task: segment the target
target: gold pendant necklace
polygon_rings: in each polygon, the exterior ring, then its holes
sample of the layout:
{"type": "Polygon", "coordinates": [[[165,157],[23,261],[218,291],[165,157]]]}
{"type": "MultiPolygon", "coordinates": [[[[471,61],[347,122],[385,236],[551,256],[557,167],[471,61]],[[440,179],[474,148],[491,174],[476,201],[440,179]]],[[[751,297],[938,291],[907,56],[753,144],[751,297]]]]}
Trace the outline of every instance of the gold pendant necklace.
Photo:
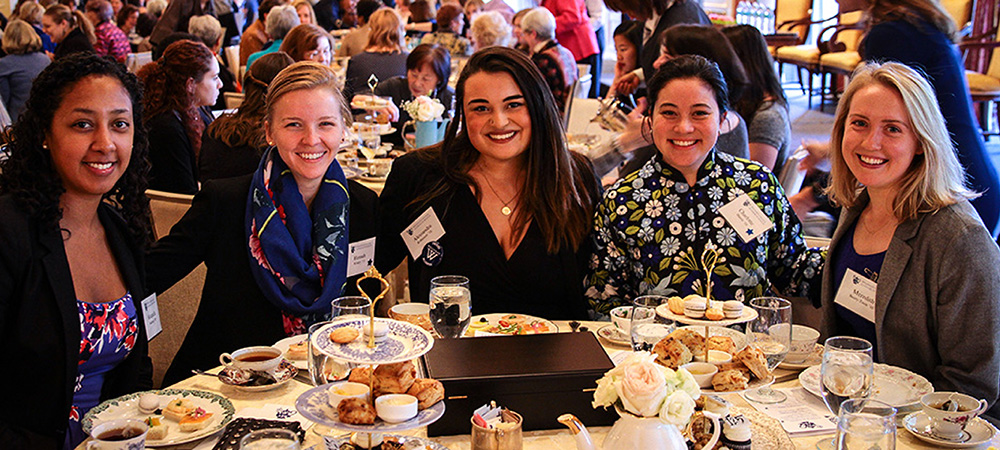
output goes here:
{"type": "MultiPolygon", "coordinates": [[[[513,197],[509,201],[504,201],[500,196],[493,186],[485,172],[480,164],[480,169],[484,180],[486,181],[488,186],[497,198],[503,205],[500,211],[505,216],[510,216],[513,212],[515,210],[508,206],[511,203],[519,197],[520,191],[513,197]]],[[[516,210],[517,205],[515,205],[516,210]]]]}

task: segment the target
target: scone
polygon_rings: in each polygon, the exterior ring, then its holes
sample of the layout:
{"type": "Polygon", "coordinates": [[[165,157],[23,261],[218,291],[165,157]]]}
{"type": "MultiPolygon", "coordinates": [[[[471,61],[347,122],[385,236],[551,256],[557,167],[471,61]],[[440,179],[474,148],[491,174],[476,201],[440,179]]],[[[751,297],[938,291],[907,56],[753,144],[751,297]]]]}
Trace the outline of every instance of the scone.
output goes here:
{"type": "Polygon", "coordinates": [[[739,362],[730,362],[724,363],[715,364],[720,372],[728,370],[737,370],[744,374],[745,377],[749,379],[751,376],[751,372],[743,363],[739,362]]]}
{"type": "Polygon", "coordinates": [[[693,358],[692,351],[678,339],[676,337],[668,336],[660,341],[654,346],[653,351],[657,356],[656,361],[664,366],[675,370],[682,365],[691,362],[693,358]]]}
{"type": "Polygon", "coordinates": [[[765,379],[771,374],[767,367],[766,359],[762,351],[754,345],[749,345],[733,356],[733,360],[742,363],[759,379],[765,379]]]}
{"type": "Polygon", "coordinates": [[[418,409],[423,410],[431,406],[444,399],[444,388],[442,383],[438,380],[426,378],[420,378],[415,380],[412,385],[406,393],[417,398],[418,402],[418,409]]]}
{"type": "Polygon", "coordinates": [[[728,336],[712,336],[707,339],[708,350],[717,350],[732,354],[736,352],[736,346],[732,338],[728,336]]]}
{"type": "Polygon", "coordinates": [[[405,361],[400,363],[379,365],[374,371],[375,379],[373,392],[378,396],[386,394],[403,394],[407,392],[414,382],[416,374],[416,370],[414,364],[410,361],[405,361]]]}
{"type": "Polygon", "coordinates": [[[712,382],[714,390],[718,392],[735,391],[745,390],[748,386],[749,379],[738,370],[731,370],[721,371],[713,377],[712,382]]]}
{"type": "Polygon", "coordinates": [[[695,355],[704,355],[705,349],[705,338],[700,334],[689,329],[682,329],[684,328],[676,330],[669,335],[678,339],[695,355]]]}
{"type": "Polygon", "coordinates": [[[371,387],[372,381],[372,375],[373,369],[369,366],[364,366],[362,367],[358,367],[351,369],[350,373],[348,377],[348,381],[353,382],[364,384],[371,387]]]}
{"type": "Polygon", "coordinates": [[[358,425],[370,425],[375,423],[376,412],[373,406],[366,401],[355,397],[345,399],[340,402],[337,408],[338,416],[339,420],[344,423],[358,425]]]}

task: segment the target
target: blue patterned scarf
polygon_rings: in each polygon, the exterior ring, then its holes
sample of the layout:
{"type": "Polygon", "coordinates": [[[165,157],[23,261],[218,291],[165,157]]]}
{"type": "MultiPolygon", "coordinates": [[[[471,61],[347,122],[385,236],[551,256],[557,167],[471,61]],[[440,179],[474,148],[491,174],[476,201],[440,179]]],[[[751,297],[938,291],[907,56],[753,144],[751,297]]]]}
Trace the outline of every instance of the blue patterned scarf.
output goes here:
{"type": "Polygon", "coordinates": [[[285,333],[289,336],[306,332],[308,326],[329,316],[332,300],[340,296],[345,284],[347,267],[349,199],[344,173],[336,162],[331,163],[312,204],[312,214],[306,207],[290,169],[273,147],[266,150],[251,182],[251,194],[247,200],[245,225],[252,272],[257,283],[266,298],[283,312],[285,333]]]}

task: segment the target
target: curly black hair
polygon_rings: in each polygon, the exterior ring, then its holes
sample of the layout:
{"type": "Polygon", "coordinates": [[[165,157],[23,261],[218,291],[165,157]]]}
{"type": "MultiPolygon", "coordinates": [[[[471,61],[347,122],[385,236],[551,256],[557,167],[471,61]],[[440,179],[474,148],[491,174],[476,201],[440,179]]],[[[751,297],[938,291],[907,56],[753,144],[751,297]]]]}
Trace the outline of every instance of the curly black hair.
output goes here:
{"type": "Polygon", "coordinates": [[[25,110],[14,125],[6,130],[5,137],[10,157],[0,165],[0,194],[11,194],[18,206],[46,226],[57,227],[62,216],[59,200],[65,189],[61,179],[54,167],[50,151],[42,145],[51,129],[54,115],[66,95],[81,80],[90,76],[108,76],[120,81],[128,93],[132,103],[132,119],[134,134],[131,160],[123,175],[111,190],[103,195],[103,199],[122,214],[136,242],[148,244],[152,239],[149,199],[145,196],[149,170],[147,133],[142,124],[142,88],[137,77],[127,71],[125,67],[112,59],[84,53],[80,53],[56,60],[40,73],[34,81],[25,110]]]}

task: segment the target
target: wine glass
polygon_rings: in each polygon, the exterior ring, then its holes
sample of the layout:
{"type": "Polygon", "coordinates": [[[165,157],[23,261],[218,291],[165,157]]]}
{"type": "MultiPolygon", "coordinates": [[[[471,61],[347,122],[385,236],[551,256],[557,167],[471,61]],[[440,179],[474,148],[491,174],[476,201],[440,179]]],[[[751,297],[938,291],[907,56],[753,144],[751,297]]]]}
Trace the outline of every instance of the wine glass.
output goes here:
{"type": "Polygon", "coordinates": [[[270,428],[253,431],[243,437],[240,441],[240,450],[300,450],[300,444],[298,436],[290,430],[277,428],[270,428]]]}
{"type": "Polygon", "coordinates": [[[471,292],[469,288],[469,279],[463,276],[446,275],[432,278],[429,297],[430,309],[429,316],[435,331],[444,338],[456,338],[462,336],[471,322],[471,292]]]}
{"type": "Polygon", "coordinates": [[[633,299],[630,326],[630,335],[633,351],[650,351],[661,340],[675,330],[675,323],[671,320],[658,316],[656,309],[659,305],[667,303],[668,297],[656,295],[645,295],[633,299]]]}
{"type": "Polygon", "coordinates": [[[331,320],[336,321],[346,319],[368,318],[370,315],[371,300],[362,296],[345,296],[335,299],[331,304],[331,320]]]}
{"type": "MultiPolygon", "coordinates": [[[[757,317],[749,322],[746,327],[747,343],[752,343],[764,353],[768,372],[773,371],[784,359],[790,349],[792,326],[792,310],[790,301],[775,297],[759,297],[751,300],[749,306],[757,312],[757,317]]],[[[769,383],[759,388],[745,393],[746,398],[756,402],[768,404],[779,403],[785,401],[787,397],[784,393],[772,389],[769,383]]]]}
{"type": "MultiPolygon", "coordinates": [[[[821,370],[820,385],[823,399],[829,410],[835,415],[839,416],[841,405],[846,400],[867,398],[871,395],[874,377],[873,372],[872,346],[870,342],[860,338],[844,336],[830,337],[825,342],[821,370]]],[[[829,440],[825,439],[816,444],[819,450],[828,450],[835,448],[835,439],[829,440]]]]}
{"type": "Polygon", "coordinates": [[[836,437],[836,449],[841,450],[867,450],[871,449],[886,450],[895,450],[897,409],[880,401],[869,399],[848,399],[841,403],[839,410],[838,426],[836,437]]]}

